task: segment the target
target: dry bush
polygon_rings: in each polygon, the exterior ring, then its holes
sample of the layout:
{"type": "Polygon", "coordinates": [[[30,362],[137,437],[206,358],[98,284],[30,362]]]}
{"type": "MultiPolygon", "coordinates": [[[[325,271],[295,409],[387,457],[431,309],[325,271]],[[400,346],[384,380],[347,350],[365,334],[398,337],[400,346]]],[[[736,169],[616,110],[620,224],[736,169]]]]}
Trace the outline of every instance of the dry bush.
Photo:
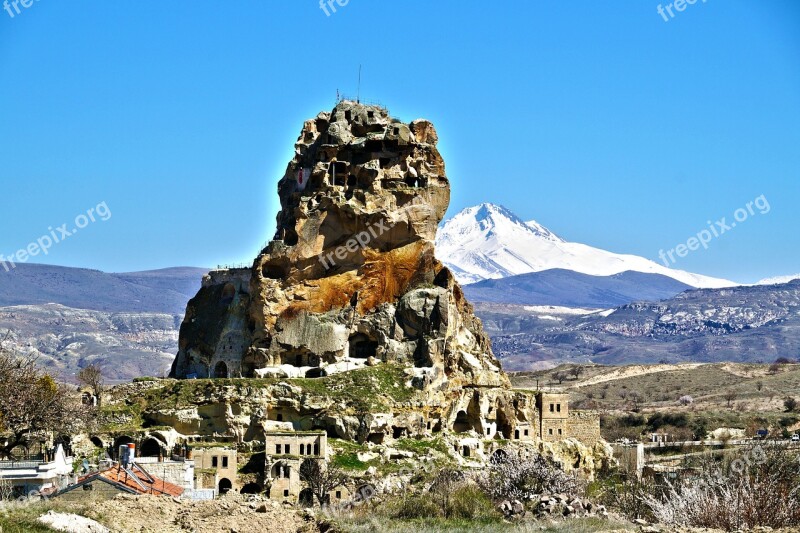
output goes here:
{"type": "Polygon", "coordinates": [[[539,456],[529,459],[514,454],[510,454],[502,460],[492,462],[476,479],[477,483],[488,496],[495,500],[524,500],[535,495],[562,493],[573,495],[578,495],[582,488],[577,478],[566,473],[556,465],[539,456]]]}
{"type": "Polygon", "coordinates": [[[725,472],[707,466],[701,479],[689,479],[674,485],[669,485],[664,493],[647,495],[644,500],[658,521],[669,525],[717,528],[729,531],[759,527],[781,528],[800,525],[800,464],[790,451],[781,446],[757,446],[743,451],[742,457],[731,462],[725,472]]]}

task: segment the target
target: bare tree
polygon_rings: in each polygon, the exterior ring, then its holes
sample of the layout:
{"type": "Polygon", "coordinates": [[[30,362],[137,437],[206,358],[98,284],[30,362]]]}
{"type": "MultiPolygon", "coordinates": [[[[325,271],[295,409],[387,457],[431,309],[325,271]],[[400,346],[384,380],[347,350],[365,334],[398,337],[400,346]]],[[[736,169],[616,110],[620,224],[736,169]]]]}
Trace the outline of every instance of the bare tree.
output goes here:
{"type": "Polygon", "coordinates": [[[97,400],[97,406],[100,407],[102,400],[102,394],[104,390],[104,379],[99,365],[92,364],[81,369],[77,375],[77,378],[80,383],[90,388],[97,400]]]}
{"type": "Polygon", "coordinates": [[[50,434],[70,434],[77,430],[87,419],[89,415],[87,411],[65,386],[57,383],[53,378],[38,367],[36,358],[32,355],[18,355],[0,343],[0,436],[0,457],[15,458],[15,448],[25,447],[38,440],[42,440],[50,434]]]}
{"type": "Polygon", "coordinates": [[[723,397],[726,400],[728,409],[729,408],[731,408],[733,402],[738,396],[738,394],[734,391],[730,390],[725,393],[723,397]]]}
{"type": "Polygon", "coordinates": [[[558,381],[559,384],[562,384],[564,380],[568,377],[567,373],[562,371],[558,371],[551,374],[551,378],[555,381],[558,381]]]}
{"type": "Polygon", "coordinates": [[[328,493],[337,488],[344,485],[348,478],[341,469],[331,463],[326,466],[320,459],[307,459],[301,465],[299,471],[300,478],[308,487],[317,499],[321,506],[328,503],[328,493]]]}
{"type": "Polygon", "coordinates": [[[572,367],[569,371],[570,374],[577,380],[585,371],[583,367],[579,365],[572,367]]]}

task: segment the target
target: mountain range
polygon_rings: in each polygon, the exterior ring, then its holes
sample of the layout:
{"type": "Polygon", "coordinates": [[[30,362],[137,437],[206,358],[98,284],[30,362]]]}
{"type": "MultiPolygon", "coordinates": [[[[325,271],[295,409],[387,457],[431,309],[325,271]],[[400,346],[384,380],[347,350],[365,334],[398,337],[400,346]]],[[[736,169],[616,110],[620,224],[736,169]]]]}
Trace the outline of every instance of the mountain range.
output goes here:
{"type": "Polygon", "coordinates": [[[779,357],[797,358],[800,353],[800,279],[785,284],[745,286],[721,289],[706,289],[686,291],[672,298],[656,302],[638,302],[623,305],[611,310],[582,310],[497,304],[477,304],[478,312],[491,336],[495,352],[508,370],[528,370],[567,361],[607,364],[634,364],[663,362],[770,362],[779,357]]]}
{"type": "Polygon", "coordinates": [[[207,269],[183,267],[152,271],[115,274],[94,270],[35,264],[19,264],[8,272],[0,269],[0,340],[20,352],[35,354],[47,369],[64,380],[74,380],[75,372],[90,364],[98,364],[109,382],[126,381],[140,376],[165,374],[177,352],[178,333],[187,302],[197,291],[207,269]]]}
{"type": "MultiPolygon", "coordinates": [[[[800,351],[800,279],[800,275],[769,278],[751,286],[738,286],[728,281],[670,269],[638,256],[616,254],[565,240],[535,221],[525,222],[500,205],[485,204],[464,210],[443,224],[438,234],[436,256],[443,259],[462,281],[477,281],[463,287],[493,341],[493,348],[507,370],[527,370],[552,366],[569,360],[613,364],[700,361],[767,361],[779,356],[796,357],[800,351]]],[[[186,267],[123,274],[47,265],[21,264],[7,273],[0,268],[0,333],[9,332],[4,341],[19,350],[37,354],[43,364],[70,380],[79,369],[91,363],[99,364],[110,381],[124,381],[141,375],[162,375],[177,353],[178,332],[188,300],[195,295],[207,269],[186,267]]]]}

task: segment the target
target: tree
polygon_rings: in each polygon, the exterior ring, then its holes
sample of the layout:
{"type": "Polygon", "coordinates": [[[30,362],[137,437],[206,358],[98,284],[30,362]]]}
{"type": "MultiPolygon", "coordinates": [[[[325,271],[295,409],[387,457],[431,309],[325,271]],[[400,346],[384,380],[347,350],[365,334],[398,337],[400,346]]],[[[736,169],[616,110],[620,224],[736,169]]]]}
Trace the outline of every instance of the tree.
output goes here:
{"type": "Polygon", "coordinates": [[[104,379],[100,367],[94,364],[92,364],[81,369],[77,375],[77,378],[80,383],[90,388],[97,399],[97,406],[100,407],[102,395],[104,388],[104,379]]]}
{"type": "Polygon", "coordinates": [[[560,371],[559,371],[552,373],[551,376],[554,381],[558,381],[559,384],[562,384],[563,382],[567,377],[568,376],[566,372],[560,371]]]}
{"type": "Polygon", "coordinates": [[[328,494],[333,490],[345,484],[348,478],[338,467],[331,463],[326,466],[320,459],[307,459],[301,465],[299,471],[300,478],[308,487],[317,499],[321,506],[328,503],[328,494]]]}
{"type": "Polygon", "coordinates": [[[731,408],[733,401],[735,401],[738,396],[737,392],[730,390],[732,391],[727,391],[723,396],[727,403],[727,408],[731,408]]]}
{"type": "Polygon", "coordinates": [[[583,367],[579,365],[572,367],[569,371],[570,374],[577,380],[584,372],[585,371],[583,367]]]}
{"type": "Polygon", "coordinates": [[[758,381],[757,383],[756,381],[756,387],[759,392],[763,389],[763,383],[762,381],[758,381]]]}
{"type": "Polygon", "coordinates": [[[577,479],[565,472],[556,465],[540,455],[530,458],[525,458],[510,452],[505,458],[491,463],[482,473],[477,476],[476,480],[485,493],[495,500],[513,500],[518,499],[522,501],[541,494],[555,494],[559,493],[576,494],[579,485],[577,479]]]}
{"type": "Polygon", "coordinates": [[[692,396],[688,395],[685,395],[680,397],[678,401],[681,405],[686,406],[691,405],[694,401],[692,396]]]}
{"type": "Polygon", "coordinates": [[[787,396],[784,400],[784,406],[787,412],[793,412],[797,407],[797,401],[795,398],[787,396]]]}
{"type": "Polygon", "coordinates": [[[0,441],[0,457],[16,458],[15,448],[25,447],[34,442],[43,440],[50,434],[72,434],[88,419],[88,412],[64,385],[57,384],[53,378],[38,367],[36,358],[32,355],[18,355],[0,342],[0,433],[3,437],[0,441]]]}

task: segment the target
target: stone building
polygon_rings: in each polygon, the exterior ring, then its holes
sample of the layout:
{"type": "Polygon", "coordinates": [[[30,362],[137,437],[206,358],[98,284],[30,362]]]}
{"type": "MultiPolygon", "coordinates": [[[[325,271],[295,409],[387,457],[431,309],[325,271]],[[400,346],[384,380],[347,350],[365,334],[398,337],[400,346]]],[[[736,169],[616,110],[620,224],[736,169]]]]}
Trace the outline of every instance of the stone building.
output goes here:
{"type": "Polygon", "coordinates": [[[569,410],[568,406],[569,402],[569,395],[562,393],[540,392],[536,394],[536,405],[538,410],[540,423],[539,432],[539,438],[544,441],[553,442],[563,440],[569,437],[569,410]]]}
{"type": "Polygon", "coordinates": [[[238,491],[241,487],[238,478],[238,455],[236,448],[211,447],[207,448],[192,448],[192,455],[196,476],[196,487],[201,488],[212,488],[217,490],[220,495],[234,489],[238,491]]]}
{"type": "Polygon", "coordinates": [[[265,432],[267,458],[266,463],[266,476],[268,480],[268,496],[272,499],[295,502],[301,499],[301,494],[305,488],[300,476],[300,467],[305,460],[328,460],[327,434],[323,431],[302,431],[274,430],[265,432]]]}

